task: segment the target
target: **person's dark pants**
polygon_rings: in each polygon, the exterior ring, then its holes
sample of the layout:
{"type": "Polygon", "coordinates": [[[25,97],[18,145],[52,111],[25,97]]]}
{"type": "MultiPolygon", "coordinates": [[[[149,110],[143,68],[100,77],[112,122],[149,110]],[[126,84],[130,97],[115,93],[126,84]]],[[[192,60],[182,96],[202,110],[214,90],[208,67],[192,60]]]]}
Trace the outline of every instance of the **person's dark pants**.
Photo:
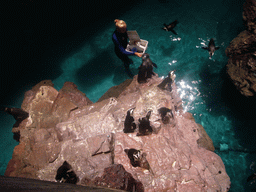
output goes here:
{"type": "Polygon", "coordinates": [[[133,76],[133,75],[130,70],[129,67],[129,65],[133,63],[133,62],[127,55],[123,54],[119,51],[118,52],[115,48],[115,52],[117,56],[121,61],[122,59],[123,64],[124,62],[124,66],[126,70],[126,72],[127,72],[129,76],[133,76]]]}

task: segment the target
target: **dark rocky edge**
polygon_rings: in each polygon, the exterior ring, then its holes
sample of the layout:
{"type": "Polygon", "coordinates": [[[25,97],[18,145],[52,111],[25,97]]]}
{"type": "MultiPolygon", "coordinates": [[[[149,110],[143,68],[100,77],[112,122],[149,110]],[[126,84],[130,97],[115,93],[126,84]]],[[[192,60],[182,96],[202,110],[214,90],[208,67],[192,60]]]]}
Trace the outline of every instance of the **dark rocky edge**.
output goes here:
{"type": "Polygon", "coordinates": [[[249,97],[251,96],[255,96],[256,90],[256,0],[246,0],[243,7],[243,19],[246,30],[240,33],[236,38],[231,41],[229,46],[226,49],[225,53],[229,58],[228,63],[226,67],[227,69],[227,73],[232,82],[242,95],[249,97]]]}

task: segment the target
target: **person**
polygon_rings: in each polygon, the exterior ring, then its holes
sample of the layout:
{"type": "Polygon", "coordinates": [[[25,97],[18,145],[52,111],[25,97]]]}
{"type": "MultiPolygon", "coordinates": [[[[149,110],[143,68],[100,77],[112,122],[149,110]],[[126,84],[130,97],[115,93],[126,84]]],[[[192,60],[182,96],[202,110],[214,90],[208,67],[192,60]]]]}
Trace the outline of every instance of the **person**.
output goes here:
{"type": "Polygon", "coordinates": [[[142,53],[137,52],[136,48],[132,49],[132,51],[127,51],[125,50],[128,44],[127,26],[125,22],[122,20],[116,19],[114,20],[116,28],[112,36],[112,40],[115,46],[115,53],[119,59],[120,59],[123,61],[125,69],[129,76],[132,77],[133,75],[128,66],[134,62],[127,56],[134,55],[141,57],[142,55],[142,53]]]}

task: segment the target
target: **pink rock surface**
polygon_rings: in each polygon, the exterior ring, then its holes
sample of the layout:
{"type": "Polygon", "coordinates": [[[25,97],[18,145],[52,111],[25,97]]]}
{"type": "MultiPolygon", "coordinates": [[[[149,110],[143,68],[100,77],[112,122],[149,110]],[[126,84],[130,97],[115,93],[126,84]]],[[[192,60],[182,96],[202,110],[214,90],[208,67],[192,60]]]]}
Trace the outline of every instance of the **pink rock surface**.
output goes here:
{"type": "MultiPolygon", "coordinates": [[[[55,181],[56,172],[65,160],[69,163],[79,179],[78,184],[82,185],[88,181],[93,181],[97,178],[105,178],[104,170],[109,167],[121,164],[124,168],[137,182],[141,183],[144,191],[229,191],[230,181],[221,158],[213,152],[214,148],[211,140],[201,125],[197,124],[191,114],[182,110],[182,101],[177,93],[176,85],[172,82],[172,92],[157,87],[163,80],[155,76],[143,84],[138,84],[136,75],[132,82],[127,84],[126,88],[122,87],[122,92],[113,97],[98,102],[81,105],[76,99],[74,103],[66,89],[64,94],[56,90],[51,86],[39,85],[36,92],[32,90],[26,93],[22,108],[31,115],[18,127],[21,137],[19,145],[15,148],[13,158],[10,162],[6,171],[7,176],[28,177],[42,180],[55,181]],[[123,133],[124,123],[127,111],[133,109],[132,113],[135,123],[139,128],[139,120],[146,116],[148,111],[152,111],[149,120],[153,131],[150,135],[138,136],[138,129],[133,133],[123,133]],[[139,166],[134,167],[125,150],[134,149],[138,150],[139,166]],[[168,115],[169,121],[163,122],[159,110],[162,106],[172,111],[168,115]]],[[[71,96],[78,99],[82,94],[77,91],[78,96],[71,96]]]]}

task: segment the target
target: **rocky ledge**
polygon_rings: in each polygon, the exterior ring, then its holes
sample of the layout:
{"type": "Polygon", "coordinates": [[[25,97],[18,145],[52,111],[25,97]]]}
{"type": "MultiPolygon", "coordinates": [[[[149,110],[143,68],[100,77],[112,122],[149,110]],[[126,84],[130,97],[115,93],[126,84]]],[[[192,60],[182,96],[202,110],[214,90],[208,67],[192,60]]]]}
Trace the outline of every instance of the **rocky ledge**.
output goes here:
{"type": "Polygon", "coordinates": [[[129,191],[228,191],[230,187],[230,179],[226,172],[222,160],[214,151],[213,143],[201,125],[197,124],[191,114],[183,111],[182,102],[177,92],[175,82],[166,81],[155,75],[146,82],[141,84],[137,82],[137,76],[121,84],[121,89],[113,88],[114,93],[108,92],[96,103],[91,102],[73,83],[67,81],[59,92],[55,89],[51,81],[44,81],[35,86],[25,94],[21,109],[27,113],[28,117],[12,128],[15,137],[20,143],[15,148],[11,159],[5,172],[5,176],[74,183],[79,185],[109,187],[129,191]]]}
{"type": "Polygon", "coordinates": [[[243,7],[243,19],[246,29],[246,30],[240,33],[236,38],[232,40],[230,44],[227,48],[225,52],[229,58],[227,66],[227,71],[228,75],[235,86],[239,90],[242,95],[247,96],[255,96],[256,90],[256,21],[256,0],[246,0],[243,7]]]}

